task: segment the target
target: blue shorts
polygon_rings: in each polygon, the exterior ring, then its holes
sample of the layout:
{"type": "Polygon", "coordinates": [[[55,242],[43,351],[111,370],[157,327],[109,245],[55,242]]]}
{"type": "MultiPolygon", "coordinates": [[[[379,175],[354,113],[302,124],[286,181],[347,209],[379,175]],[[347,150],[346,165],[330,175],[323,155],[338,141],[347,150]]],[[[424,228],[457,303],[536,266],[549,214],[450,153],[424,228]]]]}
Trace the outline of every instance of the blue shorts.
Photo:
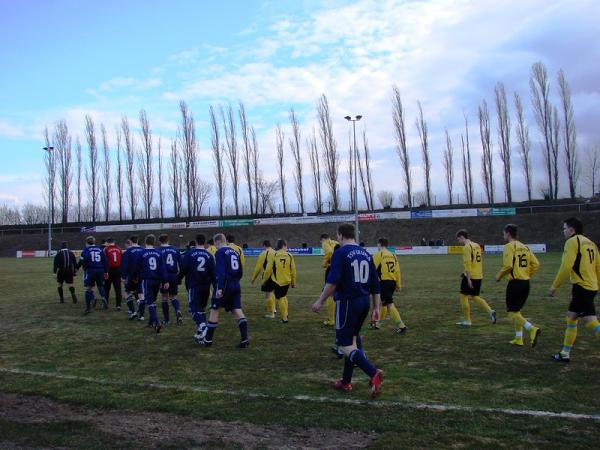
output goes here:
{"type": "Polygon", "coordinates": [[[143,294],[146,305],[153,304],[156,300],[160,287],[160,280],[143,280],[143,278],[140,282],[141,289],[141,293],[143,294]]]}
{"type": "Polygon", "coordinates": [[[355,337],[359,335],[362,326],[370,311],[370,298],[367,297],[348,300],[336,300],[336,345],[344,347],[352,345],[355,337]]]}
{"type": "Polygon", "coordinates": [[[204,311],[208,303],[208,300],[210,296],[210,284],[205,286],[197,286],[192,288],[188,288],[188,302],[192,313],[200,311],[204,311]]]}
{"type": "Polygon", "coordinates": [[[175,277],[171,277],[167,280],[169,284],[169,288],[167,289],[161,288],[160,291],[163,294],[168,294],[174,296],[178,294],[178,283],[177,276],[173,276],[175,277]]]}
{"type": "Polygon", "coordinates": [[[241,289],[238,283],[234,285],[226,285],[223,291],[223,296],[218,299],[215,297],[216,291],[213,294],[211,305],[211,309],[217,310],[221,307],[227,311],[231,311],[235,309],[241,309],[241,289]]]}
{"type": "Polygon", "coordinates": [[[83,279],[84,287],[92,287],[96,286],[100,287],[104,287],[104,272],[96,270],[85,270],[83,279]]]}

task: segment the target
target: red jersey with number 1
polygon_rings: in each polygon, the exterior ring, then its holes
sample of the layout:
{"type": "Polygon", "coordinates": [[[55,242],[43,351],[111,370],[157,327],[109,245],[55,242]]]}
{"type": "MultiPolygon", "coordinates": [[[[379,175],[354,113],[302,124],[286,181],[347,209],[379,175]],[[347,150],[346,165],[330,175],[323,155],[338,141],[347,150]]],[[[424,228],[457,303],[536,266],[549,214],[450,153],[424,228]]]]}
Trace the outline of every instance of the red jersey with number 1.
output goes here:
{"type": "Polygon", "coordinates": [[[107,259],[109,269],[114,268],[120,268],[121,264],[122,254],[122,250],[118,246],[114,245],[110,245],[103,248],[107,259]]]}

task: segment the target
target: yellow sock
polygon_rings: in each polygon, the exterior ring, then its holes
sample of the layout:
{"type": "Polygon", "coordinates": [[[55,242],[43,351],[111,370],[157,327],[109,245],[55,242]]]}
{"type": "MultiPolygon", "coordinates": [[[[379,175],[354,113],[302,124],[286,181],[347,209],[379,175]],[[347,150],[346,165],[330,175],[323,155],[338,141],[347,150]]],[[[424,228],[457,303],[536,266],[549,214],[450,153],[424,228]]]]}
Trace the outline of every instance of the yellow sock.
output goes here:
{"type": "Polygon", "coordinates": [[[460,301],[463,314],[464,320],[468,322],[471,322],[470,306],[468,296],[461,294],[460,297],[460,301]]]}
{"type": "Polygon", "coordinates": [[[587,329],[591,331],[595,336],[600,337],[600,323],[597,319],[589,322],[585,325],[587,329]]]}
{"type": "Polygon", "coordinates": [[[561,352],[566,355],[569,355],[572,348],[576,340],[577,334],[577,324],[578,320],[576,319],[573,320],[567,317],[566,321],[567,325],[565,332],[565,335],[563,344],[563,348],[561,352]]]}
{"type": "Polygon", "coordinates": [[[390,304],[387,308],[389,312],[392,319],[396,325],[400,326],[404,325],[404,324],[398,311],[395,305],[394,304],[390,304]]]}
{"type": "Polygon", "coordinates": [[[273,294],[272,293],[266,301],[267,308],[267,312],[270,314],[274,314],[276,310],[276,305],[275,298],[273,294]]]}
{"type": "Polygon", "coordinates": [[[488,314],[491,313],[492,309],[484,299],[479,296],[474,296],[473,298],[474,302],[475,302],[487,312],[488,314]]]}
{"type": "Polygon", "coordinates": [[[380,320],[382,321],[386,319],[388,312],[388,306],[382,306],[380,312],[380,320]]]}
{"type": "Polygon", "coordinates": [[[526,321],[524,317],[518,311],[517,313],[513,312],[508,312],[508,318],[513,322],[515,333],[515,341],[519,341],[522,342],[523,336],[523,325],[526,321]]]}
{"type": "Polygon", "coordinates": [[[279,304],[280,312],[282,320],[287,321],[288,319],[288,302],[287,297],[283,297],[279,299],[279,304]]]}
{"type": "Polygon", "coordinates": [[[330,325],[334,325],[335,323],[335,302],[332,297],[328,297],[326,301],[327,306],[328,320],[328,324],[330,325]]]}

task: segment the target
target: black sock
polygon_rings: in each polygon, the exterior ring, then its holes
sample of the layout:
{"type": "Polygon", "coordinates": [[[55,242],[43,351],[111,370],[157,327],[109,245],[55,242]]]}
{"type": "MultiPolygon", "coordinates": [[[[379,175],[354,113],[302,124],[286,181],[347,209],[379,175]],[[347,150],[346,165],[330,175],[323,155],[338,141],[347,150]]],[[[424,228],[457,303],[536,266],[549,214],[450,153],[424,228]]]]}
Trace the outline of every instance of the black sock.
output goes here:
{"type": "Polygon", "coordinates": [[[215,331],[218,324],[219,323],[209,321],[207,324],[207,331],[205,339],[206,342],[212,342],[214,334],[215,331]]]}
{"type": "Polygon", "coordinates": [[[63,288],[64,287],[60,286],[57,288],[59,296],[61,302],[64,302],[63,288]]]}

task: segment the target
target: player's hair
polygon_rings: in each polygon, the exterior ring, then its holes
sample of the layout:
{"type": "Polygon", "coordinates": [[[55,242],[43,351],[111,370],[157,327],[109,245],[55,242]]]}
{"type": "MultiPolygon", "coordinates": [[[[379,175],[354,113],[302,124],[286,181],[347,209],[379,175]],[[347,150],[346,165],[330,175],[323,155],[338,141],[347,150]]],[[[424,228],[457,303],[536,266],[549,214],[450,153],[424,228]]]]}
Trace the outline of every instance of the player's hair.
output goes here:
{"type": "Polygon", "coordinates": [[[101,241],[101,245],[104,246],[107,242],[107,240],[106,239],[102,239],[101,241]]]}
{"type": "Polygon", "coordinates": [[[285,246],[287,246],[287,244],[286,240],[282,239],[278,239],[276,243],[276,250],[280,250],[285,246]]]}
{"type": "Polygon", "coordinates": [[[218,233],[213,236],[213,240],[215,243],[218,242],[227,242],[227,240],[224,234],[222,233],[218,233]]]}
{"type": "Polygon", "coordinates": [[[468,234],[467,230],[463,229],[461,229],[456,233],[456,237],[465,237],[463,238],[468,239],[468,234]]]}
{"type": "Polygon", "coordinates": [[[207,244],[210,245],[214,245],[214,239],[211,238],[207,240],[207,244]]]}
{"type": "Polygon", "coordinates": [[[571,228],[575,229],[575,234],[582,234],[583,232],[583,226],[582,222],[578,219],[574,217],[571,217],[565,220],[564,219],[564,224],[571,228]]]}
{"type": "Polygon", "coordinates": [[[125,240],[125,245],[128,247],[132,245],[134,243],[130,240],[132,239],[129,239],[129,238],[125,240]]]}
{"type": "Polygon", "coordinates": [[[148,245],[154,245],[156,241],[155,235],[154,234],[150,234],[145,237],[145,244],[148,245]]]}
{"type": "Polygon", "coordinates": [[[96,241],[94,236],[87,236],[85,240],[88,245],[94,245],[96,241]]]}
{"type": "Polygon", "coordinates": [[[106,243],[111,244],[113,244],[115,242],[114,238],[110,237],[106,239],[106,243]]]}
{"type": "Polygon", "coordinates": [[[380,238],[378,241],[379,244],[383,247],[387,247],[389,246],[389,242],[387,238],[380,238]]]}
{"type": "Polygon", "coordinates": [[[169,236],[166,234],[161,234],[158,239],[161,244],[164,244],[169,242],[169,236]]]}
{"type": "Polygon", "coordinates": [[[226,237],[227,242],[230,243],[235,243],[235,239],[234,235],[230,234],[227,234],[226,237]]]}
{"type": "Polygon", "coordinates": [[[355,239],[355,228],[353,224],[349,223],[344,223],[340,225],[339,226],[337,231],[343,238],[348,239],[355,239]]]}
{"type": "Polygon", "coordinates": [[[198,245],[204,245],[206,241],[206,238],[204,234],[197,234],[196,237],[196,241],[198,245]]]}
{"type": "Polygon", "coordinates": [[[334,246],[334,251],[342,247],[341,246],[339,243],[334,246]]]}
{"type": "Polygon", "coordinates": [[[129,239],[132,243],[137,244],[138,244],[139,240],[138,236],[136,235],[132,235],[129,239]]]}
{"type": "Polygon", "coordinates": [[[518,229],[517,225],[513,224],[508,224],[504,226],[503,231],[508,234],[514,239],[516,239],[518,234],[518,229]]]}
{"type": "Polygon", "coordinates": [[[271,247],[272,246],[270,240],[264,240],[263,242],[263,246],[267,247],[271,247]]]}
{"type": "Polygon", "coordinates": [[[323,233],[320,235],[320,239],[328,239],[329,237],[329,235],[327,233],[323,233]]]}
{"type": "Polygon", "coordinates": [[[68,248],[68,243],[66,241],[62,241],[64,242],[61,242],[61,248],[64,249],[68,248]]]}
{"type": "Polygon", "coordinates": [[[195,240],[190,240],[188,244],[189,247],[195,247],[197,244],[195,240]]]}

